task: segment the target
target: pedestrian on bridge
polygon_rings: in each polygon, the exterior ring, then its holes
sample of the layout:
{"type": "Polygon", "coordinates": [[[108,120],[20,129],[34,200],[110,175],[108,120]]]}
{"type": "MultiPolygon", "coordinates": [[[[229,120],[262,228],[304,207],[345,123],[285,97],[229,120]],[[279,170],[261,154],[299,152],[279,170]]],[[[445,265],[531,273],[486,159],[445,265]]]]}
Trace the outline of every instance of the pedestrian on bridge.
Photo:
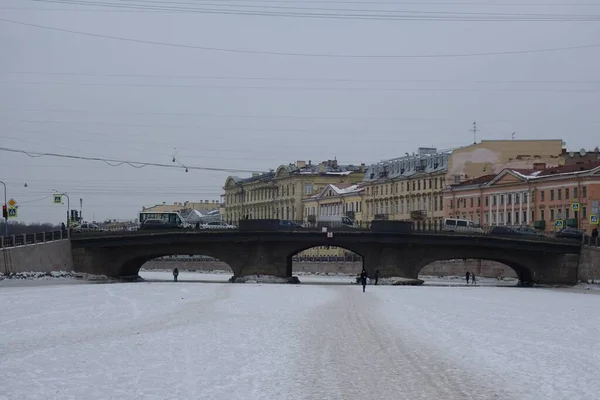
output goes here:
{"type": "Polygon", "coordinates": [[[470,273],[468,270],[466,273],[466,281],[467,285],[469,284],[470,274],[470,273]]]}
{"type": "Polygon", "coordinates": [[[177,282],[178,281],[178,277],[179,273],[178,268],[175,268],[173,271],[174,282],[177,282]]]}
{"type": "Polygon", "coordinates": [[[360,275],[360,278],[363,289],[363,291],[364,293],[366,288],[367,282],[367,272],[364,270],[363,269],[360,275]]]}

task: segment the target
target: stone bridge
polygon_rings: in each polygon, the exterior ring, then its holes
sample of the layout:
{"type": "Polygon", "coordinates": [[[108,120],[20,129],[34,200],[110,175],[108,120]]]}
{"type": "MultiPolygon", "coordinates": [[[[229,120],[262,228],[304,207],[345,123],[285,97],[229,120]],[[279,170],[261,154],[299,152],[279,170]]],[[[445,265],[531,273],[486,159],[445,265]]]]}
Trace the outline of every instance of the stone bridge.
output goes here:
{"type": "Polygon", "coordinates": [[[362,256],[364,269],[372,276],[379,269],[381,277],[392,276],[396,277],[417,278],[420,270],[431,262],[455,259],[479,259],[500,262],[512,268],[524,283],[567,284],[577,283],[577,270],[581,245],[576,241],[521,236],[506,237],[491,235],[432,233],[330,232],[295,232],[199,231],[153,232],[146,233],[142,231],[134,233],[120,233],[108,235],[76,236],[71,238],[74,270],[78,271],[115,277],[135,277],[143,264],[155,258],[178,254],[202,255],[216,258],[228,264],[236,277],[258,274],[282,277],[292,277],[292,257],[301,251],[317,246],[335,246],[344,248],[362,256]]]}

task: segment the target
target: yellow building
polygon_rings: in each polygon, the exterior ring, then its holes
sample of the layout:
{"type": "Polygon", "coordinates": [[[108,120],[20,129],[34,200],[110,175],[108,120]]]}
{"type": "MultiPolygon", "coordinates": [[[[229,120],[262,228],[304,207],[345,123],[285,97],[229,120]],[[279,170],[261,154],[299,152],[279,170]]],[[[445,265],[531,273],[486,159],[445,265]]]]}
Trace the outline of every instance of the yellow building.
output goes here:
{"type": "Polygon", "coordinates": [[[563,141],[559,139],[553,140],[484,140],[479,143],[453,150],[449,160],[446,178],[446,185],[453,185],[485,175],[495,175],[508,168],[517,169],[532,169],[535,164],[544,163],[549,167],[562,165],[566,163],[565,157],[569,158],[563,150],[563,141]]]}
{"type": "MultiPolygon", "coordinates": [[[[347,183],[345,184],[330,184],[324,187],[321,192],[302,201],[303,207],[303,221],[306,223],[315,223],[323,216],[329,217],[332,216],[346,216],[360,225],[363,223],[363,196],[366,189],[360,184],[355,184],[347,183]]],[[[354,254],[348,250],[335,247],[320,247],[308,249],[297,256],[318,257],[341,257],[354,254]]]]}
{"type": "Polygon", "coordinates": [[[299,221],[303,219],[303,207],[302,200],[321,192],[328,184],[353,184],[361,181],[364,174],[364,166],[339,165],[337,160],[329,160],[316,165],[310,162],[299,161],[295,164],[283,165],[276,170],[261,174],[255,174],[251,177],[243,179],[233,176],[227,178],[224,188],[224,219],[228,222],[236,224],[242,218],[259,219],[283,219],[299,221]]]}
{"type": "Polygon", "coordinates": [[[195,202],[191,202],[187,201],[183,203],[179,202],[176,202],[172,204],[167,204],[164,202],[161,204],[149,207],[142,207],[142,211],[147,212],[180,212],[186,210],[196,210],[202,212],[208,212],[220,209],[220,203],[216,200],[205,200],[203,201],[195,202]]]}
{"type": "Polygon", "coordinates": [[[443,204],[443,194],[450,151],[438,151],[434,148],[419,148],[417,153],[410,154],[406,153],[404,157],[383,161],[368,167],[362,184],[365,188],[363,199],[364,220],[382,219],[395,220],[411,220],[421,226],[441,226],[444,217],[443,204]]]}

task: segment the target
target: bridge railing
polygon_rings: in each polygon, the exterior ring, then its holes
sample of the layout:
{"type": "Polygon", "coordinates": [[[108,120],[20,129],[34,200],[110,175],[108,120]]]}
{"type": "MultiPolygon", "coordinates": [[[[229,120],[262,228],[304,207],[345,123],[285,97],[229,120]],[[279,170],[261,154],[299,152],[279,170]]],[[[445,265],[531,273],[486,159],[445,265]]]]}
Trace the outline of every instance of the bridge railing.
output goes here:
{"type": "Polygon", "coordinates": [[[38,233],[26,234],[13,235],[5,237],[0,235],[0,248],[10,248],[15,247],[35,244],[40,243],[50,242],[60,240],[69,239],[69,235],[67,230],[62,231],[58,231],[42,232],[38,233]]]}
{"type": "MultiPolygon", "coordinates": [[[[511,234],[504,234],[500,232],[492,232],[493,226],[469,227],[447,227],[443,229],[442,225],[427,221],[404,221],[408,230],[398,232],[425,234],[444,235],[494,236],[526,240],[546,241],[551,240],[562,241],[570,241],[574,239],[555,238],[554,232],[542,232],[529,229],[519,229],[511,234]]],[[[71,231],[71,238],[75,239],[82,238],[141,235],[164,233],[217,233],[239,231],[238,227],[233,224],[221,227],[207,228],[169,228],[158,230],[145,230],[137,228],[128,227],[76,232],[71,231]]],[[[350,225],[339,223],[308,223],[304,221],[291,221],[275,230],[285,232],[323,232],[325,227],[330,232],[373,232],[377,221],[365,221],[350,225]]],[[[383,232],[391,232],[384,230],[383,232]]]]}

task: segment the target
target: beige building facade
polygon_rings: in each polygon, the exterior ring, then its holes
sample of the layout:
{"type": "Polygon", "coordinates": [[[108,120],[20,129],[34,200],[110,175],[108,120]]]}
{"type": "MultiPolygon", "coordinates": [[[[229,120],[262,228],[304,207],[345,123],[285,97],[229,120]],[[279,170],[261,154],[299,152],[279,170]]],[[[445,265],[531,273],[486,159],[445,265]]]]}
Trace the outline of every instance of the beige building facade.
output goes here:
{"type": "MultiPolygon", "coordinates": [[[[304,213],[303,218],[303,222],[310,224],[318,222],[323,217],[339,217],[346,216],[356,222],[358,226],[363,225],[363,201],[365,189],[360,183],[356,184],[347,183],[345,184],[330,184],[324,187],[321,192],[302,201],[304,213]]],[[[350,251],[342,248],[322,246],[309,249],[297,255],[301,258],[306,257],[312,258],[317,257],[330,257],[343,258],[356,257],[356,255],[350,251]]]]}
{"type": "Polygon", "coordinates": [[[257,174],[245,179],[233,176],[228,177],[224,186],[224,219],[228,222],[236,224],[240,219],[284,219],[298,221],[302,221],[304,217],[304,207],[302,201],[319,193],[329,184],[351,184],[360,182],[364,174],[364,166],[342,165],[338,164],[337,160],[328,160],[315,165],[310,162],[299,161],[294,164],[282,165],[275,170],[267,173],[257,174]]]}
{"type": "Polygon", "coordinates": [[[495,175],[508,168],[521,169],[531,169],[535,163],[543,163],[549,166],[559,166],[567,163],[563,151],[563,141],[559,139],[554,140],[484,140],[479,143],[452,150],[448,163],[446,185],[455,185],[461,182],[485,175],[495,175]]]}
{"type": "Polygon", "coordinates": [[[402,157],[371,165],[367,170],[362,184],[365,189],[363,200],[363,212],[365,220],[383,219],[394,220],[411,220],[421,226],[441,226],[444,215],[443,204],[443,195],[450,151],[439,151],[434,148],[419,148],[417,153],[407,154],[402,157]]]}

